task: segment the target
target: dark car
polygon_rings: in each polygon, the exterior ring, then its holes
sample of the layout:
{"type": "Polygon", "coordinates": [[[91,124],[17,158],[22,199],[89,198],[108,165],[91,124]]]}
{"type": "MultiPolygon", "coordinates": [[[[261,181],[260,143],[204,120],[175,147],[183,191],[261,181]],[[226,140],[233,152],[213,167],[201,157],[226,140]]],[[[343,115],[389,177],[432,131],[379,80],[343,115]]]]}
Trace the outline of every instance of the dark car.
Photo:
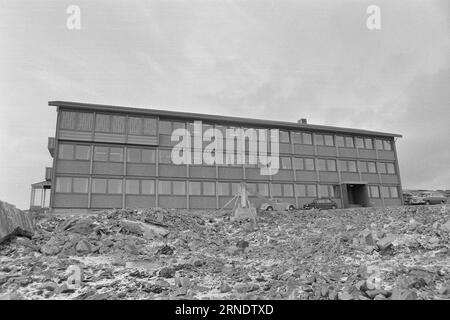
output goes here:
{"type": "Polygon", "coordinates": [[[330,198],[318,198],[309,203],[304,205],[303,208],[307,210],[312,209],[337,209],[338,207],[337,203],[330,198]]]}

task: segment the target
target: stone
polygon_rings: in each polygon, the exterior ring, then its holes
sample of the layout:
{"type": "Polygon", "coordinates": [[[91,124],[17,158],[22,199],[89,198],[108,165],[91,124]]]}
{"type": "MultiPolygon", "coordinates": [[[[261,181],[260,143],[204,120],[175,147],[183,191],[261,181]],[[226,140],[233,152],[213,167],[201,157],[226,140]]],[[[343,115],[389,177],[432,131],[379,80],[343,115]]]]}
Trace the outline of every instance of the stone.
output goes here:
{"type": "Polygon", "coordinates": [[[248,246],[249,248],[249,242],[244,240],[241,240],[236,243],[236,247],[237,247],[242,250],[245,250],[248,246]]]}
{"type": "Polygon", "coordinates": [[[55,284],[57,283],[50,281],[46,281],[48,282],[43,283],[41,287],[43,289],[50,291],[56,291],[58,288],[58,284],[55,284]]]}
{"type": "Polygon", "coordinates": [[[174,248],[168,245],[165,245],[163,246],[157,250],[156,254],[165,255],[172,255],[174,252],[175,251],[174,248]]]}
{"type": "Polygon", "coordinates": [[[388,235],[382,239],[378,240],[376,244],[377,244],[378,248],[382,251],[386,250],[387,249],[392,246],[393,242],[395,239],[396,238],[392,235],[388,235]]]}
{"type": "Polygon", "coordinates": [[[83,239],[79,241],[76,246],[76,250],[77,252],[82,254],[86,254],[91,252],[91,246],[89,242],[84,239],[83,239]]]}
{"type": "Polygon", "coordinates": [[[381,289],[377,289],[373,290],[368,290],[364,293],[370,298],[373,299],[378,295],[383,295],[383,297],[386,297],[387,293],[385,290],[381,289]]]}
{"type": "Polygon", "coordinates": [[[354,296],[347,292],[339,292],[338,295],[338,299],[341,300],[354,300],[354,296]]]}
{"type": "Polygon", "coordinates": [[[427,241],[431,244],[437,244],[441,241],[440,240],[437,236],[433,236],[427,241]]]}
{"type": "Polygon", "coordinates": [[[384,296],[380,294],[376,295],[373,299],[374,300],[386,300],[388,299],[384,296]]]}
{"type": "Polygon", "coordinates": [[[170,233],[166,228],[138,221],[134,221],[123,219],[121,223],[122,228],[133,234],[141,235],[145,238],[150,240],[156,238],[165,237],[170,233]]]}
{"type": "Polygon", "coordinates": [[[411,290],[398,288],[394,288],[392,292],[391,300],[415,300],[417,299],[417,295],[416,292],[411,290]]]}
{"type": "Polygon", "coordinates": [[[30,238],[33,236],[35,226],[31,214],[23,212],[23,211],[8,203],[0,201],[0,243],[5,241],[14,236],[22,236],[30,238]]]}
{"type": "Polygon", "coordinates": [[[372,246],[375,245],[375,239],[374,235],[370,230],[366,229],[361,232],[361,236],[363,240],[363,243],[366,245],[372,246]]]}
{"type": "Polygon", "coordinates": [[[165,267],[161,269],[159,273],[159,276],[165,278],[173,278],[175,275],[175,270],[173,268],[169,267],[165,267]]]}
{"type": "Polygon", "coordinates": [[[450,220],[448,220],[445,224],[441,225],[441,229],[446,231],[450,232],[450,220]]]}
{"type": "Polygon", "coordinates": [[[229,286],[226,282],[222,282],[219,289],[221,293],[226,293],[231,291],[232,290],[231,286],[229,286]]]}

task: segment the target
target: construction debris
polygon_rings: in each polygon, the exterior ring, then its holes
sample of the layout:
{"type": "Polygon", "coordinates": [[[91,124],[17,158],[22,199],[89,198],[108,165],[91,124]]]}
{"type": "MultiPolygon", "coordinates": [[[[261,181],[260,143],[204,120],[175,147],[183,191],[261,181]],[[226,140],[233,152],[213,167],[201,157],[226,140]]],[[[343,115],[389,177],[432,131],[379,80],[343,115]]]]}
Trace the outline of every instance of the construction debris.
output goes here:
{"type": "Polygon", "coordinates": [[[27,214],[22,211],[18,209],[14,206],[5,202],[0,201],[0,243],[14,236],[22,236],[31,238],[34,232],[33,221],[31,214],[27,214]]]}
{"type": "Polygon", "coordinates": [[[360,208],[322,211],[266,212],[257,213],[258,229],[248,228],[252,221],[241,220],[231,221],[232,211],[206,211],[168,210],[159,208],[99,211],[89,216],[62,216],[42,215],[36,221],[35,231],[31,239],[11,237],[0,246],[0,299],[175,299],[317,299],[321,300],[450,299],[450,231],[447,227],[450,220],[450,205],[427,206],[380,208],[360,208]],[[70,285],[77,273],[69,270],[80,270],[80,284],[77,288],[70,285]]]}

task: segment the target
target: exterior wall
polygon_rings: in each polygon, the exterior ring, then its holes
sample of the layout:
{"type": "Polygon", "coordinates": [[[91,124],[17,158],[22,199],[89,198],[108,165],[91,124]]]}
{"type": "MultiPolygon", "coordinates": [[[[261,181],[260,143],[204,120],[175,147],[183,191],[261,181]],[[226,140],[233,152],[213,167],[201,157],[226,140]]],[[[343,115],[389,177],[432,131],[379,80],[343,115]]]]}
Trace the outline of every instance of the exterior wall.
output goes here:
{"type": "MultiPolygon", "coordinates": [[[[171,141],[169,132],[176,126],[188,127],[188,122],[182,119],[163,119],[130,114],[112,114],[70,110],[59,108],[52,178],[53,184],[51,199],[51,207],[55,209],[74,208],[94,209],[132,207],[209,208],[209,209],[222,208],[234,195],[231,190],[226,194],[219,194],[218,183],[239,184],[242,180],[250,184],[267,184],[270,196],[295,203],[299,207],[316,198],[321,190],[328,188],[331,197],[341,206],[345,203],[341,189],[342,184],[350,182],[361,182],[378,187],[384,186],[397,188],[398,192],[397,196],[391,192],[389,196],[376,194],[368,200],[373,206],[392,205],[401,205],[401,188],[395,151],[395,142],[391,140],[392,150],[378,150],[374,148],[365,148],[337,146],[336,137],[343,134],[333,134],[333,145],[301,144],[293,141],[293,133],[290,134],[290,141],[280,143],[280,155],[291,159],[291,167],[281,168],[277,174],[272,176],[261,175],[259,168],[254,166],[232,165],[174,165],[160,159],[163,152],[167,153],[176,142],[171,141]],[[89,159],[59,159],[59,150],[62,145],[77,145],[91,148],[89,159]],[[92,185],[94,179],[119,179],[122,185],[120,194],[94,193],[92,185]],[[57,178],[72,178],[72,190],[76,187],[73,179],[87,179],[88,185],[86,192],[76,193],[57,190],[57,178]],[[122,159],[118,161],[97,161],[94,154],[94,147],[122,148],[122,159]],[[395,173],[365,172],[359,171],[358,164],[360,160],[377,163],[391,163],[395,168],[395,173]],[[214,182],[216,186],[213,194],[190,194],[189,181],[201,182],[205,181],[214,182]],[[159,181],[176,181],[185,182],[184,193],[174,194],[173,186],[170,195],[159,191],[159,181]],[[149,150],[154,153],[154,160],[147,162],[129,161],[128,149],[149,150]],[[314,159],[314,168],[296,169],[293,163],[294,157],[314,159]],[[357,168],[356,173],[339,169],[338,160],[355,161],[357,168]],[[317,160],[335,161],[336,169],[319,170],[317,160]],[[137,194],[127,192],[127,180],[137,180],[140,188],[137,194]],[[271,187],[290,185],[293,192],[272,193],[271,187]],[[297,194],[296,185],[315,186],[315,191],[297,194]],[[143,194],[143,181],[154,181],[153,191],[143,194]],[[170,131],[166,126],[169,121],[171,125],[170,131]]],[[[252,199],[256,205],[262,201],[258,198],[252,199]]],[[[364,138],[383,139],[387,138],[363,136],[364,138]]],[[[331,133],[318,132],[327,135],[331,133]]]]}

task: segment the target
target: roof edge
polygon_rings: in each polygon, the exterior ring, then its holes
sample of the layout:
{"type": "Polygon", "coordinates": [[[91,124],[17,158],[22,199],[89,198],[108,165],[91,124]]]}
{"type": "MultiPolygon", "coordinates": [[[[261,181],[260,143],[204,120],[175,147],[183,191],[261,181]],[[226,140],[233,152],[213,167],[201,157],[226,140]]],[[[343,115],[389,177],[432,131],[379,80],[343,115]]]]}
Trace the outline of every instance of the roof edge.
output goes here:
{"type": "Polygon", "coordinates": [[[48,106],[64,107],[78,109],[87,109],[99,111],[110,112],[130,113],[148,115],[174,117],[211,121],[218,121],[239,123],[287,128],[300,130],[304,129],[309,130],[316,130],[332,132],[347,133],[388,137],[403,137],[399,134],[375,131],[361,129],[309,124],[301,124],[293,122],[246,118],[208,114],[194,113],[178,111],[173,111],[157,109],[138,108],[113,105],[96,104],[66,101],[49,101],[48,106]]]}

